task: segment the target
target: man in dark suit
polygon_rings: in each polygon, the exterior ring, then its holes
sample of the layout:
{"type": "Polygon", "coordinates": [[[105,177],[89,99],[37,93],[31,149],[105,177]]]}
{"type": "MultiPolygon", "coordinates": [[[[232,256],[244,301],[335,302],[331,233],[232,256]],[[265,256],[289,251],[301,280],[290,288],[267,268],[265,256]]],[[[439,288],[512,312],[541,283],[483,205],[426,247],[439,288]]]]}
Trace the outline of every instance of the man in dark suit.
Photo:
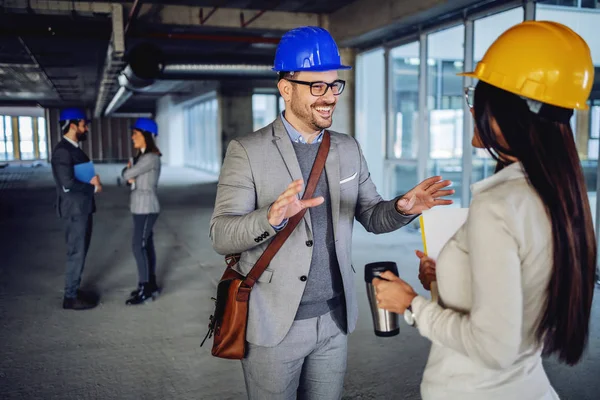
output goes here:
{"type": "Polygon", "coordinates": [[[87,253],[89,248],[92,232],[93,214],[95,210],[94,194],[102,191],[102,187],[99,177],[95,176],[88,182],[81,182],[75,178],[75,165],[90,162],[89,157],[79,148],[79,143],[86,140],[88,129],[88,121],[84,112],[79,109],[64,109],[60,115],[60,122],[63,138],[54,148],[51,160],[53,175],[56,184],[57,196],[56,206],[58,215],[63,221],[65,225],[67,249],[67,267],[65,279],[65,288],[63,304],[63,309],[83,310],[93,308],[97,305],[97,299],[91,294],[80,291],[79,287],[87,253]]]}

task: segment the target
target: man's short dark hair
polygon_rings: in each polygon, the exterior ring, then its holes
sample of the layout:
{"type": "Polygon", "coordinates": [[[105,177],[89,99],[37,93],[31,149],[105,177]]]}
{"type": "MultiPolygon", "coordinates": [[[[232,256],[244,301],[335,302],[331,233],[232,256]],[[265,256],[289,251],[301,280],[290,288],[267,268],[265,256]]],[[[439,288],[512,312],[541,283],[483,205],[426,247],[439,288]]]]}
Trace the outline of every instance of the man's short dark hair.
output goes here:
{"type": "Polygon", "coordinates": [[[287,71],[283,71],[278,73],[278,81],[282,80],[283,79],[291,79],[295,73],[296,72],[287,71]]]}
{"type": "Polygon", "coordinates": [[[69,120],[67,121],[59,121],[60,124],[62,128],[62,134],[65,135],[69,132],[70,128],[70,126],[72,123],[76,125],[78,125],[80,120],[69,120]]]}

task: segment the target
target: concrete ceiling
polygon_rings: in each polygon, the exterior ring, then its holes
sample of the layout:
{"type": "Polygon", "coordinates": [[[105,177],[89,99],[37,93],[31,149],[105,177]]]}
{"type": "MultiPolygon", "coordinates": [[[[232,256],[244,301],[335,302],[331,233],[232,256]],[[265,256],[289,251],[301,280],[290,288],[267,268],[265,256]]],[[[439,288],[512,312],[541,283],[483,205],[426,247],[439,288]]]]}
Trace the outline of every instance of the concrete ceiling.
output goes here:
{"type": "MultiPolygon", "coordinates": [[[[182,5],[200,7],[216,7],[255,10],[266,10],[309,13],[326,14],[332,13],[354,1],[355,0],[175,0],[171,1],[157,0],[147,0],[143,3],[162,5],[164,4],[177,5],[182,5]]],[[[120,3],[130,3],[130,1],[116,1],[120,3]]]]}
{"type": "MultiPolygon", "coordinates": [[[[151,0],[93,2],[77,1],[12,0],[0,2],[0,104],[36,104],[46,107],[76,105],[98,110],[104,109],[119,87],[116,78],[125,63],[117,56],[114,65],[108,62],[113,38],[114,3],[118,5],[125,50],[129,50],[142,43],[151,42],[163,53],[167,64],[243,64],[268,65],[272,63],[276,45],[284,31],[300,25],[326,25],[343,44],[361,48],[383,42],[408,29],[418,29],[420,25],[478,4],[488,6],[506,2],[485,0],[188,0],[159,1],[151,0]]],[[[190,80],[218,79],[215,75],[208,74],[170,78],[173,82],[152,86],[142,94],[131,96],[119,111],[125,112],[151,112],[158,97],[172,90],[183,93],[192,86],[190,80]]]]}
{"type": "MultiPolygon", "coordinates": [[[[0,104],[38,104],[44,107],[80,105],[93,109],[97,98],[112,30],[111,14],[95,12],[90,2],[55,1],[51,2],[14,0],[0,3],[0,104]]],[[[166,62],[179,64],[212,63],[267,65],[271,63],[278,40],[284,31],[304,21],[319,21],[312,15],[332,13],[354,0],[212,0],[136,1],[104,2],[123,5],[123,25],[126,29],[125,46],[128,50],[143,42],[152,42],[164,53],[166,62]]],[[[155,85],[142,95],[132,97],[125,105],[123,111],[152,111],[154,99],[168,91],[166,87],[186,88],[179,82],[155,85]]],[[[116,84],[108,89],[110,98],[118,88],[116,84]]]]}

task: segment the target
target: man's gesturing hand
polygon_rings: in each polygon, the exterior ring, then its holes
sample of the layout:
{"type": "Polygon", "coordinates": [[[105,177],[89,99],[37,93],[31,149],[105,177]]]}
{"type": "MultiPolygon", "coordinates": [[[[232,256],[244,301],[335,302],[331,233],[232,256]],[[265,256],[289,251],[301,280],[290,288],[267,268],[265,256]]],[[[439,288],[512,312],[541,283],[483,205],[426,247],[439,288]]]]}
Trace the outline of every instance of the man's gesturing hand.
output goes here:
{"type": "Polygon", "coordinates": [[[273,226],[278,226],[285,220],[295,215],[304,209],[317,206],[323,203],[324,199],[322,196],[305,200],[300,200],[297,195],[302,191],[304,184],[304,180],[300,179],[292,182],[288,187],[278,198],[272,205],[268,214],[268,221],[273,226]]]}

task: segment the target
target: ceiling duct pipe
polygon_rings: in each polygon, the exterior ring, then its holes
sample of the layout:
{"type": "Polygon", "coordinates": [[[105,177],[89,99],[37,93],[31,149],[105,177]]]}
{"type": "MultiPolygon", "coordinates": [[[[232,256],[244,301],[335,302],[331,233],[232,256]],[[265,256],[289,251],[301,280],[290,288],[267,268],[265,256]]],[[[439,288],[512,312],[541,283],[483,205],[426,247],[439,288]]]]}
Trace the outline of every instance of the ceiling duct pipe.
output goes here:
{"type": "Polygon", "coordinates": [[[163,73],[163,78],[171,78],[194,77],[205,75],[239,76],[240,75],[251,77],[273,77],[272,65],[237,64],[171,64],[165,66],[163,73]]]}
{"type": "Polygon", "coordinates": [[[198,64],[164,64],[162,52],[153,44],[142,44],[131,50],[128,56],[129,63],[118,77],[120,87],[106,109],[105,116],[110,115],[116,111],[133,95],[137,92],[145,92],[150,91],[155,82],[159,79],[164,80],[173,80],[216,79],[223,77],[265,78],[266,79],[272,78],[276,75],[272,70],[272,65],[260,64],[230,64],[220,63],[210,64],[206,63],[198,64]]]}
{"type": "Polygon", "coordinates": [[[149,90],[152,85],[161,74],[164,68],[163,54],[157,46],[149,43],[143,43],[133,48],[127,55],[125,60],[129,63],[119,75],[118,80],[120,87],[108,105],[104,113],[106,117],[117,111],[135,92],[143,92],[149,90]]]}

